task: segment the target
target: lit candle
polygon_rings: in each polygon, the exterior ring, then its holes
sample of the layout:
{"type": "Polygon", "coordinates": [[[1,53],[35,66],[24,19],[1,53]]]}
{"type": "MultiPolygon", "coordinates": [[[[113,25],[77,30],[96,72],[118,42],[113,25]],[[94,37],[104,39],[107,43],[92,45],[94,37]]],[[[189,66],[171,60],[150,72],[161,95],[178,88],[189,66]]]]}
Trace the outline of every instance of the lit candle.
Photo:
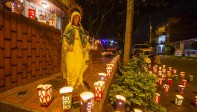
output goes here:
{"type": "Polygon", "coordinates": [[[124,112],[125,110],[125,106],[126,98],[124,96],[120,95],[116,95],[116,105],[117,111],[124,112]]]}
{"type": "Polygon", "coordinates": [[[73,87],[69,86],[65,87],[64,87],[59,90],[59,91],[62,96],[62,107],[64,111],[71,110],[72,104],[72,95],[73,87]]]}
{"type": "Polygon", "coordinates": [[[45,107],[49,106],[49,105],[52,101],[52,85],[48,84],[42,85],[44,84],[41,84],[37,86],[38,94],[39,94],[39,98],[41,106],[45,106],[45,107]]]}
{"type": "Polygon", "coordinates": [[[154,98],[155,103],[158,104],[160,103],[160,94],[159,93],[155,93],[154,98]]]}
{"type": "Polygon", "coordinates": [[[185,78],[185,72],[180,72],[180,74],[181,78],[185,78]]]}
{"type": "Polygon", "coordinates": [[[81,100],[82,98],[81,105],[81,112],[93,112],[94,104],[94,94],[91,92],[84,92],[80,94],[81,100]]]}
{"type": "Polygon", "coordinates": [[[182,85],[185,86],[187,85],[187,80],[183,79],[182,80],[182,85]]]}
{"type": "Polygon", "coordinates": [[[184,92],[185,86],[181,85],[178,85],[179,89],[179,94],[183,94],[184,92]]]}
{"type": "Polygon", "coordinates": [[[102,98],[104,93],[105,83],[104,81],[98,81],[94,83],[94,89],[95,87],[94,92],[95,96],[95,100],[100,101],[102,98]]]}
{"type": "Polygon", "coordinates": [[[106,73],[99,73],[98,76],[99,76],[99,80],[106,81],[106,73]]]}
{"type": "Polygon", "coordinates": [[[176,95],[175,102],[176,105],[182,105],[182,104],[184,97],[180,95],[176,95]]]}
{"type": "Polygon", "coordinates": [[[106,74],[108,78],[110,78],[112,74],[112,67],[107,67],[106,70],[107,74],[106,74]]]}

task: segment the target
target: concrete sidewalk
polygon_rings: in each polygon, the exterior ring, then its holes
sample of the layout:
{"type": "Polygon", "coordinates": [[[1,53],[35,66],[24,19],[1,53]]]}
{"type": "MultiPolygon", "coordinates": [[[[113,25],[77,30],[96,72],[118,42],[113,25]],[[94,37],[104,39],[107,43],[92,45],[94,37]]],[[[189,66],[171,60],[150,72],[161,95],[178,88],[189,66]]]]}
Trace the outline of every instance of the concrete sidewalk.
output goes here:
{"type": "MultiPolygon", "coordinates": [[[[0,112],[12,112],[10,111],[21,112],[33,111],[40,112],[62,112],[62,103],[61,96],[59,92],[59,89],[65,86],[67,80],[63,80],[61,75],[62,74],[58,73],[50,76],[25,85],[18,87],[12,89],[4,92],[0,93],[0,112]],[[37,86],[40,84],[51,84],[53,89],[53,100],[51,104],[47,107],[41,107],[39,102],[38,95],[37,86]]],[[[101,58],[96,60],[92,61],[87,69],[84,74],[84,81],[86,86],[84,87],[79,87],[78,89],[74,89],[73,93],[74,99],[73,107],[72,112],[80,112],[80,107],[79,94],[85,91],[95,92],[94,91],[94,82],[98,81],[98,73],[101,72],[105,72],[106,68],[106,64],[110,62],[113,58],[101,58]]],[[[104,97],[103,101],[99,102],[95,101],[95,109],[99,112],[101,112],[103,107],[102,108],[104,101],[105,103],[105,99],[104,97]]],[[[105,98],[107,93],[111,83],[111,79],[106,81],[106,91],[105,98]]]]}

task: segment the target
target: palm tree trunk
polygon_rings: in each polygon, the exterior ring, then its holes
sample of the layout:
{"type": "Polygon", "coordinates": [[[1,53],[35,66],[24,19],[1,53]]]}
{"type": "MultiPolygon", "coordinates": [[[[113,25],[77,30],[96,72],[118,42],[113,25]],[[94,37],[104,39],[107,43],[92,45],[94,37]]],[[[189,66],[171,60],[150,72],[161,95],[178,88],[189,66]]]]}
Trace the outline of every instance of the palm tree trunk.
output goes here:
{"type": "Polygon", "coordinates": [[[134,0],[127,0],[127,7],[126,22],[126,29],[125,33],[124,48],[123,65],[127,65],[128,62],[130,57],[131,48],[132,40],[131,42],[132,38],[132,33],[131,35],[133,28],[133,20],[134,4],[134,0]]]}

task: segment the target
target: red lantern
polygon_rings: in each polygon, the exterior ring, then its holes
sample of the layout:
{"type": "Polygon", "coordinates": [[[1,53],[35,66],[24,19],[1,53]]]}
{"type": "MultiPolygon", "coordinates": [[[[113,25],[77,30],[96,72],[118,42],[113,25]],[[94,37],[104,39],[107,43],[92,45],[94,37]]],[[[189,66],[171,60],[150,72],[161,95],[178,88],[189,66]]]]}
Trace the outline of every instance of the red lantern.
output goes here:
{"type": "Polygon", "coordinates": [[[170,77],[171,77],[171,71],[167,71],[167,76],[170,77]]]}
{"type": "Polygon", "coordinates": [[[168,79],[168,85],[171,86],[172,86],[172,79],[170,79],[172,78],[168,79]]]}
{"type": "Polygon", "coordinates": [[[163,89],[166,94],[169,90],[169,85],[165,84],[164,83],[163,89]]]}
{"type": "Polygon", "coordinates": [[[100,101],[102,98],[104,93],[104,89],[105,85],[104,86],[105,82],[103,81],[98,81],[94,83],[94,90],[95,100],[100,101]]]}
{"type": "Polygon", "coordinates": [[[162,71],[158,71],[158,76],[161,77],[162,77],[162,71]]]}
{"type": "Polygon", "coordinates": [[[185,78],[185,72],[180,72],[181,78],[185,78]]]}
{"type": "Polygon", "coordinates": [[[185,86],[181,85],[178,85],[179,89],[179,94],[183,94],[184,92],[185,86]]]}
{"type": "Polygon", "coordinates": [[[160,94],[159,93],[155,93],[154,100],[156,104],[159,104],[160,102],[160,94]]]}
{"type": "Polygon", "coordinates": [[[99,80],[106,81],[106,73],[98,73],[99,80]]]}
{"type": "Polygon", "coordinates": [[[162,78],[159,78],[158,81],[158,86],[161,86],[162,84],[162,80],[163,82],[162,78]]]}
{"type": "Polygon", "coordinates": [[[183,79],[182,80],[182,85],[185,86],[187,85],[187,80],[183,79]]]}
{"type": "Polygon", "coordinates": [[[34,19],[35,19],[36,11],[33,9],[29,9],[29,18],[34,19]]]}

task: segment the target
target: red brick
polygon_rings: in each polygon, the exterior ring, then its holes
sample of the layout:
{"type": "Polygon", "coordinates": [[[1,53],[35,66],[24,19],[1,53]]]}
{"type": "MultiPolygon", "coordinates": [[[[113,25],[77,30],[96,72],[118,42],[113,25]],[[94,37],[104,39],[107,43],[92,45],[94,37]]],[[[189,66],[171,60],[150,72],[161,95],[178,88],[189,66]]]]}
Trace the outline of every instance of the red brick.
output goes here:
{"type": "Polygon", "coordinates": [[[16,20],[18,19],[16,19],[18,15],[14,13],[11,13],[11,31],[16,32],[17,32],[17,23],[16,20]]]}
{"type": "Polygon", "coordinates": [[[27,74],[27,78],[28,82],[31,82],[31,77],[32,79],[31,72],[28,72],[27,74]]]}
{"type": "Polygon", "coordinates": [[[0,87],[0,92],[1,92],[5,91],[5,87],[3,86],[4,87],[0,87]]]}
{"type": "Polygon", "coordinates": [[[13,82],[17,82],[18,78],[17,77],[17,67],[16,66],[12,66],[12,70],[11,79],[12,84],[13,82]]]}
{"type": "Polygon", "coordinates": [[[27,78],[23,78],[22,81],[22,83],[23,85],[28,83],[28,82],[27,78]]]}
{"type": "Polygon", "coordinates": [[[22,21],[22,16],[17,16],[17,31],[18,29],[17,36],[17,40],[23,41],[22,40],[22,24],[23,26],[22,21]]]}
{"type": "Polygon", "coordinates": [[[10,32],[11,34],[10,29],[11,25],[10,24],[10,14],[11,16],[10,11],[6,10],[4,10],[4,28],[3,26],[4,32],[4,37],[5,39],[9,39],[10,40],[11,39],[10,32]]]}
{"type": "Polygon", "coordinates": [[[22,17],[21,21],[22,19],[22,34],[28,34],[28,22],[26,17],[22,17]]]}
{"type": "Polygon", "coordinates": [[[32,23],[31,21],[33,20],[28,20],[28,32],[27,41],[30,42],[32,41],[31,37],[32,39],[32,33],[31,35],[32,31],[31,33],[32,26],[31,22],[32,23]]]}
{"type": "Polygon", "coordinates": [[[31,35],[34,35],[35,37],[36,33],[36,23],[37,22],[33,21],[32,22],[31,35]]]}
{"type": "Polygon", "coordinates": [[[18,73],[17,75],[18,77],[17,86],[23,85],[22,84],[22,73],[18,73]]]}
{"type": "Polygon", "coordinates": [[[32,76],[31,79],[31,81],[35,81],[36,80],[36,76],[32,76]]]}
{"type": "Polygon", "coordinates": [[[0,29],[0,48],[4,48],[4,35],[3,30],[0,29]]]}
{"type": "Polygon", "coordinates": [[[32,36],[32,49],[35,49],[36,47],[36,36],[32,36]]]}
{"type": "Polygon", "coordinates": [[[22,55],[22,50],[23,52],[22,47],[22,41],[17,41],[17,57],[20,57],[21,59],[22,55]]]}
{"type": "Polygon", "coordinates": [[[5,79],[5,90],[11,89],[11,76],[6,76],[5,79]]]}
{"type": "Polygon", "coordinates": [[[27,49],[27,35],[25,34],[22,35],[23,41],[22,40],[23,45],[23,49],[27,49]]]}
{"type": "Polygon", "coordinates": [[[0,29],[3,25],[3,8],[0,7],[0,29]]]}
{"type": "Polygon", "coordinates": [[[11,50],[11,65],[16,65],[17,63],[17,50],[15,49],[13,50],[11,50]]]}
{"type": "Polygon", "coordinates": [[[5,50],[4,54],[5,52],[4,56],[7,57],[11,57],[11,42],[8,40],[6,40],[5,43],[5,48],[4,52],[5,50]]]}
{"type": "Polygon", "coordinates": [[[22,75],[22,79],[27,78],[27,70],[26,66],[23,66],[22,75]]]}
{"type": "Polygon", "coordinates": [[[4,60],[3,62],[4,58],[4,49],[1,49],[0,47],[0,67],[4,67],[4,60]]]}
{"type": "Polygon", "coordinates": [[[0,80],[0,87],[5,86],[5,80],[1,79],[0,80]]]}
{"type": "Polygon", "coordinates": [[[4,79],[4,74],[5,76],[4,72],[4,68],[0,68],[0,80],[3,79],[4,79]]]}
{"type": "Polygon", "coordinates": [[[23,64],[26,64],[27,62],[27,50],[24,50],[22,51],[23,55],[22,59],[23,61],[22,60],[23,64]]]}
{"type": "Polygon", "coordinates": [[[36,79],[40,79],[40,70],[36,70],[36,79]]]}
{"type": "Polygon", "coordinates": [[[36,68],[36,63],[32,63],[32,76],[36,76],[36,72],[35,74],[36,68]]]}
{"type": "Polygon", "coordinates": [[[11,87],[12,88],[18,87],[17,86],[17,82],[12,82],[11,87]]]}
{"type": "Polygon", "coordinates": [[[27,55],[29,58],[32,54],[32,49],[31,44],[32,46],[31,42],[27,42],[28,49],[27,50],[27,55]]]}
{"type": "Polygon", "coordinates": [[[5,71],[5,76],[11,75],[11,59],[9,58],[5,58],[5,69],[4,67],[5,71]]]}
{"type": "Polygon", "coordinates": [[[16,48],[17,44],[16,46],[17,40],[16,42],[17,37],[17,33],[13,32],[11,32],[11,48],[16,48]]]}
{"type": "Polygon", "coordinates": [[[38,57],[36,57],[36,70],[39,70],[40,62],[40,58],[38,57]]]}
{"type": "Polygon", "coordinates": [[[36,50],[32,50],[32,61],[33,63],[36,62],[36,50]]]}
{"type": "Polygon", "coordinates": [[[40,43],[37,43],[36,46],[36,57],[40,56],[40,43]]]}
{"type": "Polygon", "coordinates": [[[27,68],[27,72],[31,72],[32,70],[32,58],[30,57],[26,58],[28,59],[29,66],[27,68]]]}
{"type": "Polygon", "coordinates": [[[17,73],[22,73],[23,67],[22,58],[18,58],[17,61],[17,73]]]}

